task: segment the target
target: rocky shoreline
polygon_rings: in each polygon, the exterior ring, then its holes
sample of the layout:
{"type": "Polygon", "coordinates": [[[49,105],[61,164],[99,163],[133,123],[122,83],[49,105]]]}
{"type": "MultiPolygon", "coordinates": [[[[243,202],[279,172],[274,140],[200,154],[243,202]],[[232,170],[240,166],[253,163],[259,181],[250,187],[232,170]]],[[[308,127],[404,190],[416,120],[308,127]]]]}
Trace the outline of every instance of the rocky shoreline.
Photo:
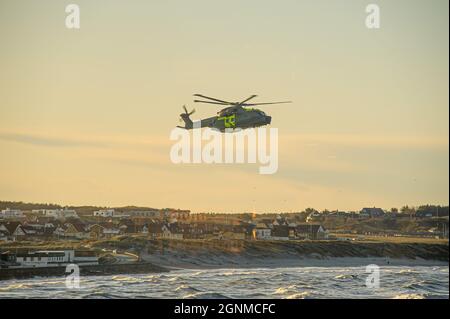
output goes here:
{"type": "Polygon", "coordinates": [[[142,259],[165,267],[188,268],[238,268],[261,267],[316,267],[339,266],[361,266],[373,263],[380,265],[417,266],[448,265],[449,259],[449,244],[399,243],[319,241],[315,242],[273,241],[264,242],[260,241],[212,241],[206,242],[168,241],[163,243],[159,241],[150,241],[140,253],[142,259]]]}

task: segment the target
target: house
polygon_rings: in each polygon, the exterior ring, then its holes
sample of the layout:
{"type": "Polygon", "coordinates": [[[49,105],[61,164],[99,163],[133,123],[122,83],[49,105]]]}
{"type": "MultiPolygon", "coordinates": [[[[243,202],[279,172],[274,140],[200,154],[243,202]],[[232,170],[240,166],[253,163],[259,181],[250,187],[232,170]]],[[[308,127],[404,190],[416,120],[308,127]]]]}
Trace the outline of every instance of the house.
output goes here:
{"type": "Polygon", "coordinates": [[[29,223],[25,223],[22,227],[27,236],[40,236],[44,235],[45,225],[32,223],[34,224],[29,223]]]}
{"type": "Polygon", "coordinates": [[[73,261],[73,250],[69,251],[41,251],[23,252],[15,254],[15,262],[19,265],[10,267],[11,268],[24,268],[47,267],[51,267],[60,266],[69,262],[73,261]]]}
{"type": "Polygon", "coordinates": [[[190,210],[181,210],[169,209],[165,209],[160,212],[162,218],[167,219],[185,220],[189,219],[190,214],[190,210]]]}
{"type": "Polygon", "coordinates": [[[131,217],[141,217],[156,218],[160,218],[160,214],[159,210],[133,210],[126,213],[131,217]]]}
{"type": "Polygon", "coordinates": [[[161,238],[166,239],[183,239],[183,234],[180,227],[175,223],[171,223],[173,224],[164,224],[161,229],[162,229],[161,238]]]}
{"type": "Polygon", "coordinates": [[[60,237],[73,238],[80,239],[89,238],[89,233],[85,231],[87,230],[83,224],[79,223],[67,223],[63,225],[58,227],[57,227],[54,233],[56,236],[60,237]]]}
{"type": "Polygon", "coordinates": [[[115,216],[115,212],[114,209],[103,209],[101,210],[95,211],[93,212],[93,216],[102,217],[106,218],[109,217],[113,217],[115,216]]]}
{"type": "Polygon", "coordinates": [[[295,229],[296,233],[296,237],[299,239],[304,239],[315,240],[328,239],[328,232],[324,227],[319,224],[301,224],[303,225],[298,225],[295,229]]]}
{"type": "Polygon", "coordinates": [[[271,237],[272,240],[289,240],[289,226],[285,225],[275,225],[272,230],[271,237]]]}
{"type": "Polygon", "coordinates": [[[259,240],[266,240],[271,238],[271,234],[272,230],[267,225],[263,223],[258,223],[260,224],[257,224],[255,229],[254,230],[254,238],[258,239],[259,240]]]}
{"type": "Polygon", "coordinates": [[[95,252],[91,251],[58,250],[44,250],[40,251],[17,252],[15,253],[5,252],[0,255],[0,260],[2,267],[9,268],[33,268],[52,267],[63,266],[71,263],[75,263],[81,265],[98,265],[98,258],[95,252]]]}
{"type": "Polygon", "coordinates": [[[385,215],[385,213],[381,208],[377,208],[373,207],[374,208],[364,208],[359,212],[360,217],[365,218],[372,218],[381,217],[385,215]]]}
{"type": "Polygon", "coordinates": [[[103,237],[103,233],[104,227],[98,224],[94,224],[94,225],[89,226],[88,231],[89,229],[89,238],[94,239],[98,239],[103,237]]]}
{"type": "Polygon", "coordinates": [[[320,220],[322,216],[319,212],[315,211],[311,213],[307,216],[306,221],[307,223],[314,222],[320,220]]]}
{"type": "Polygon", "coordinates": [[[8,219],[23,218],[24,216],[23,212],[21,210],[13,209],[6,208],[0,212],[0,218],[4,219],[8,219]]]}
{"type": "Polygon", "coordinates": [[[8,234],[6,231],[2,230],[0,230],[0,241],[9,241],[8,234]]]}
{"type": "Polygon", "coordinates": [[[131,234],[134,233],[139,233],[139,226],[134,223],[131,219],[124,219],[119,221],[119,228],[121,231],[121,233],[131,234]]]}
{"type": "Polygon", "coordinates": [[[48,217],[56,219],[63,219],[74,218],[78,219],[79,217],[75,210],[66,208],[62,209],[44,209],[32,210],[33,213],[35,213],[48,217]]]}
{"type": "Polygon", "coordinates": [[[26,233],[22,227],[21,223],[19,222],[14,222],[10,221],[12,222],[0,223],[0,231],[1,231],[7,235],[9,239],[10,240],[15,241],[13,240],[24,238],[26,235],[26,233]]]}
{"type": "Polygon", "coordinates": [[[89,238],[95,239],[104,238],[110,238],[118,235],[122,233],[120,228],[116,227],[111,223],[102,223],[100,224],[95,224],[88,227],[89,234],[89,238]]]}
{"type": "Polygon", "coordinates": [[[145,228],[149,237],[154,239],[159,238],[161,238],[163,233],[163,224],[159,222],[151,222],[143,226],[143,232],[145,228]]]}

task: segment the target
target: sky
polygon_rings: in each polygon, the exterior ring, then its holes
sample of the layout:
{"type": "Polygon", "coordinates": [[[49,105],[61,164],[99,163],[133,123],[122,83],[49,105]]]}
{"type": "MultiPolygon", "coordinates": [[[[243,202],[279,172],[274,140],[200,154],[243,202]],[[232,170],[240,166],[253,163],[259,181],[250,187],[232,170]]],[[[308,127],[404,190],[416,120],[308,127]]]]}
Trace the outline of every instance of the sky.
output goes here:
{"type": "MultiPolygon", "coordinates": [[[[449,205],[448,0],[406,0],[386,1],[282,0],[215,1],[207,0],[135,1],[102,0],[96,1],[0,0],[0,200],[55,203],[73,205],[176,207],[199,212],[257,212],[299,211],[306,208],[352,210],[375,206],[387,209],[404,205],[435,204],[449,205]],[[172,164],[169,155],[173,142],[169,138],[171,130],[177,125],[183,103],[192,110],[194,92],[234,101],[258,93],[257,101],[293,100],[292,104],[268,106],[262,109],[272,117],[271,127],[279,129],[278,172],[271,175],[260,175],[256,164],[172,164]],[[81,29],[66,29],[65,5],[76,3],[80,6],[81,29]],[[367,29],[365,6],[374,2],[380,6],[380,29],[367,29]]],[[[195,119],[213,116],[219,110],[215,105],[196,105],[195,119]]]]}

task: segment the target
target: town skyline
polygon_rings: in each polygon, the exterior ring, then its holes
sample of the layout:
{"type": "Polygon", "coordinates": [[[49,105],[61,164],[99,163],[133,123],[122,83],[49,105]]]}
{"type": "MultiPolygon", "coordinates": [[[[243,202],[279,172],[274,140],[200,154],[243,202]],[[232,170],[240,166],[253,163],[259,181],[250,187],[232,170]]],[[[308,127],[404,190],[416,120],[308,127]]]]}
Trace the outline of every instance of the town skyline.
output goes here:
{"type": "Polygon", "coordinates": [[[375,205],[373,206],[363,206],[357,209],[333,208],[327,208],[321,209],[313,207],[307,207],[300,209],[295,209],[287,211],[282,210],[278,211],[250,212],[252,211],[232,212],[198,211],[194,211],[188,208],[180,207],[157,207],[142,205],[136,205],[132,204],[128,205],[109,206],[101,205],[90,205],[86,204],[80,205],[66,205],[59,203],[38,203],[19,201],[8,201],[0,200],[0,212],[9,209],[14,210],[16,209],[24,211],[28,211],[34,209],[72,209],[81,208],[89,210],[95,209],[102,210],[119,210],[150,211],[162,211],[166,210],[171,211],[187,211],[191,214],[262,214],[278,214],[301,213],[315,211],[320,213],[325,212],[358,212],[366,208],[379,208],[387,213],[392,212],[402,212],[402,210],[411,212],[424,207],[448,208],[449,204],[429,203],[424,203],[416,205],[406,204],[396,207],[383,207],[375,205]]]}

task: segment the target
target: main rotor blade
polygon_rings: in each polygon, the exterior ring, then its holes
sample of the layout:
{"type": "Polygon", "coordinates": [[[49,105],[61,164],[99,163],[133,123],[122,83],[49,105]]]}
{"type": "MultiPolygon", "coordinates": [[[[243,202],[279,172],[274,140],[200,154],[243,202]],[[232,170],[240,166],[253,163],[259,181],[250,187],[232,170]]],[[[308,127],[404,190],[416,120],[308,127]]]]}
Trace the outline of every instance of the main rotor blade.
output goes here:
{"type": "Polygon", "coordinates": [[[246,99],[239,103],[237,104],[241,105],[258,96],[256,95],[251,95],[250,97],[246,99]]]}
{"type": "Polygon", "coordinates": [[[251,106],[264,105],[279,104],[292,103],[292,101],[282,101],[280,102],[261,103],[255,103],[245,104],[241,104],[244,106],[251,106]]]}
{"type": "Polygon", "coordinates": [[[211,100],[218,102],[220,102],[228,104],[234,104],[232,103],[227,101],[221,100],[214,98],[213,98],[199,94],[194,94],[194,96],[205,98],[211,100]]]}
{"type": "Polygon", "coordinates": [[[211,104],[224,105],[231,105],[228,103],[214,102],[210,101],[194,100],[194,102],[199,103],[207,103],[211,104]]]}

